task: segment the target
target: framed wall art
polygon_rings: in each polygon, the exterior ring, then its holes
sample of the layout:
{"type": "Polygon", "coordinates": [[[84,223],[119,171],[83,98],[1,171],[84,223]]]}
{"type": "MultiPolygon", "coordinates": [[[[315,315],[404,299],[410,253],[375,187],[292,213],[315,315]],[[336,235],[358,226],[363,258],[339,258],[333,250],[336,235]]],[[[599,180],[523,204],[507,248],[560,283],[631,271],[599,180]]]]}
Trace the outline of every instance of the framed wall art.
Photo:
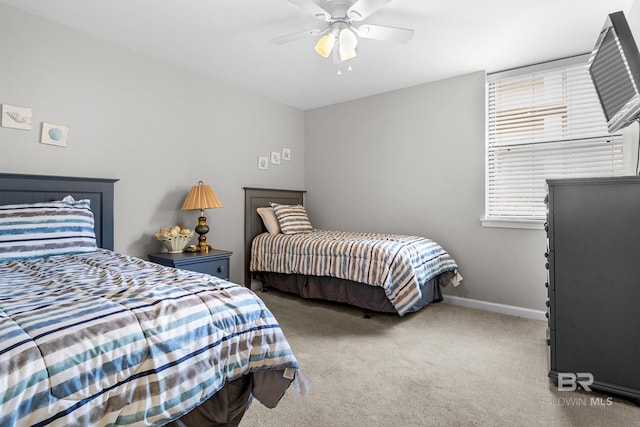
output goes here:
{"type": "Polygon", "coordinates": [[[67,144],[68,132],[69,131],[67,127],[60,125],[53,124],[42,122],[41,143],[45,144],[58,146],[62,147],[66,147],[67,144]]]}
{"type": "Polygon", "coordinates": [[[265,170],[269,169],[268,168],[269,162],[269,158],[266,156],[259,156],[258,159],[258,169],[265,170]]]}
{"type": "Polygon", "coordinates": [[[25,130],[32,130],[32,108],[19,107],[6,104],[2,104],[1,126],[7,128],[11,128],[25,130]]]}
{"type": "Polygon", "coordinates": [[[271,152],[271,163],[274,164],[280,164],[281,154],[280,152],[271,152]]]}

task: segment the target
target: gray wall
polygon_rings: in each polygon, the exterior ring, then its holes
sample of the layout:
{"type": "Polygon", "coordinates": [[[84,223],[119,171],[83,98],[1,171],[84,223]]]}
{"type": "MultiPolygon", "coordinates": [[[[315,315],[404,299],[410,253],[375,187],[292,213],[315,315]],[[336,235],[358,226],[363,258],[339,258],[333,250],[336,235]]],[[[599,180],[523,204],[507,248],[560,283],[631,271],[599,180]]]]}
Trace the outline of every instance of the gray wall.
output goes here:
{"type": "Polygon", "coordinates": [[[307,203],[312,222],[319,228],[394,232],[427,236],[441,243],[457,260],[464,279],[463,284],[455,289],[445,288],[446,294],[539,310],[543,309],[546,296],[544,263],[545,235],[543,230],[483,228],[479,222],[484,213],[485,151],[485,73],[477,72],[471,74],[345,103],[308,111],[306,115],[306,163],[307,203]]]}
{"type": "Polygon", "coordinates": [[[116,188],[115,247],[117,251],[143,257],[162,248],[153,235],[159,227],[182,223],[195,226],[199,212],[184,212],[179,209],[190,187],[200,179],[211,185],[225,207],[206,211],[211,231],[207,238],[214,246],[234,251],[231,261],[232,281],[243,282],[243,186],[304,187],[304,112],[159,61],[153,60],[0,4],[0,103],[33,108],[33,127],[31,131],[0,128],[0,171],[7,172],[119,178],[116,188]],[[70,127],[67,148],[40,144],[40,125],[43,121],[70,127]],[[292,148],[292,159],[263,171],[257,170],[257,157],[282,148],[292,148]]]}

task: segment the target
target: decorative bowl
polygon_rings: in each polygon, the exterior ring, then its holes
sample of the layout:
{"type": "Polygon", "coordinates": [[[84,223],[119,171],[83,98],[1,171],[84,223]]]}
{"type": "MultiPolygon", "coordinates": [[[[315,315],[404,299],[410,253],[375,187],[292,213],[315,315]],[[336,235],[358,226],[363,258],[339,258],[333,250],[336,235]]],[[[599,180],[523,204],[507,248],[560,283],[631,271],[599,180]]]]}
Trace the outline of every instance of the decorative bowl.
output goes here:
{"type": "Polygon", "coordinates": [[[168,251],[168,253],[182,253],[189,243],[194,235],[194,231],[187,229],[181,229],[176,225],[176,230],[171,233],[172,229],[163,229],[158,233],[156,233],[156,238],[164,244],[168,251]]]}

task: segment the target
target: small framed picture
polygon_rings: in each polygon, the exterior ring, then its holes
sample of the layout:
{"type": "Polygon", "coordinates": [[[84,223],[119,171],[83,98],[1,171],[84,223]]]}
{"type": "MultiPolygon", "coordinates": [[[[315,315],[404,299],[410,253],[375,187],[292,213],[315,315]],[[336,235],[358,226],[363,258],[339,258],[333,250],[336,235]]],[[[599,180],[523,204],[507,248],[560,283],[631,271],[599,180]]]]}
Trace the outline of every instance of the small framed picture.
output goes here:
{"type": "Polygon", "coordinates": [[[2,104],[2,108],[1,127],[27,130],[32,130],[32,112],[31,108],[22,107],[18,107],[6,104],[2,104]]]}
{"type": "Polygon", "coordinates": [[[269,162],[269,158],[266,156],[258,156],[258,169],[265,170],[269,169],[268,168],[269,162]]]}
{"type": "Polygon", "coordinates": [[[271,152],[271,163],[274,164],[280,164],[281,154],[280,152],[271,152]]]}
{"type": "Polygon", "coordinates": [[[288,148],[282,148],[282,160],[286,160],[287,161],[291,160],[291,150],[288,148]]]}
{"type": "Polygon", "coordinates": [[[52,124],[43,122],[42,124],[41,143],[45,144],[58,146],[62,147],[66,147],[67,143],[68,133],[69,131],[67,127],[60,125],[52,124]]]}

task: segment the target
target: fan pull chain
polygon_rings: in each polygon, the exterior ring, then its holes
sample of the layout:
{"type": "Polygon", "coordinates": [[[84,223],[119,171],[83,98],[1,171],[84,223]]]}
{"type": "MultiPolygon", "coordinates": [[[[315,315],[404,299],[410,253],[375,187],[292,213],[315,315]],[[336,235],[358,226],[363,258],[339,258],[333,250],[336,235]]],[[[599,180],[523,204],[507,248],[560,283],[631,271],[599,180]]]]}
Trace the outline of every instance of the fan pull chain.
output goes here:
{"type": "MultiPolygon", "coordinates": [[[[340,76],[342,75],[341,66],[342,62],[339,62],[338,64],[338,68],[337,75],[340,76]]],[[[349,61],[347,70],[349,71],[347,72],[351,72],[353,69],[351,65],[351,62],[349,61]]]]}

